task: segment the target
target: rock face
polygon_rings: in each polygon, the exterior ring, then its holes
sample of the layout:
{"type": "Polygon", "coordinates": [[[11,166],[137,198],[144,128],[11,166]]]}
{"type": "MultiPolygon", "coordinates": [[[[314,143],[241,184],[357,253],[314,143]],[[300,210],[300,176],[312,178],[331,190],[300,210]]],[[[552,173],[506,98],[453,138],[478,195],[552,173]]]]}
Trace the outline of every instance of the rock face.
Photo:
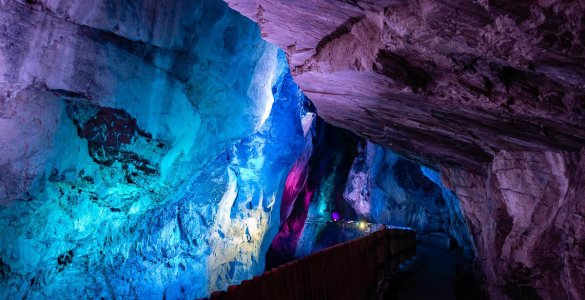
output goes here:
{"type": "Polygon", "coordinates": [[[490,175],[486,178],[461,170],[447,170],[445,174],[451,188],[455,190],[461,201],[471,231],[475,239],[479,262],[486,274],[490,291],[495,299],[506,297],[515,298],[573,299],[581,299],[585,294],[585,269],[585,201],[585,150],[579,152],[512,152],[504,151],[498,154],[490,167],[490,175]]]}
{"type": "Polygon", "coordinates": [[[158,165],[160,174],[168,185],[181,170],[170,167],[178,161],[184,164],[202,164],[226,149],[233,141],[246,136],[261,126],[273,101],[270,89],[276,63],[276,48],[260,40],[254,23],[242,23],[242,18],[219,3],[204,1],[193,3],[175,1],[171,6],[150,2],[136,7],[129,2],[39,1],[2,1],[0,59],[2,96],[2,133],[3,154],[1,162],[4,178],[11,178],[19,184],[1,184],[8,197],[2,197],[2,204],[25,199],[36,194],[40,184],[37,180],[46,167],[46,154],[52,144],[60,144],[52,139],[65,119],[72,118],[73,124],[88,143],[90,156],[95,160],[97,144],[103,151],[98,160],[110,160],[105,156],[132,152],[131,148],[140,147],[142,137],[131,141],[124,137],[100,137],[98,132],[88,132],[83,126],[98,126],[102,130],[120,130],[122,126],[130,126],[151,136],[152,144],[163,144],[153,155],[159,155],[152,163],[158,165]],[[114,109],[95,112],[94,120],[80,120],[77,111],[85,109],[89,115],[88,105],[114,109]],[[115,119],[122,120],[117,124],[111,123],[115,119]],[[22,144],[29,145],[22,152],[22,144]],[[124,149],[112,150],[119,146],[124,149]]]}
{"type": "Polygon", "coordinates": [[[280,200],[287,173],[300,154],[312,122],[304,121],[306,99],[292,80],[283,52],[262,40],[257,26],[219,1],[74,1],[0,1],[0,233],[0,299],[38,298],[197,298],[263,271],[264,256],[279,226],[280,200]]]}
{"type": "Polygon", "coordinates": [[[333,219],[345,221],[362,221],[393,226],[407,226],[416,229],[419,241],[441,247],[460,249],[471,258],[474,254],[471,238],[456,195],[443,184],[439,173],[404,158],[392,151],[362,139],[347,131],[327,124],[318,118],[301,155],[288,174],[281,202],[280,227],[266,255],[266,269],[268,270],[328,246],[364,235],[364,229],[356,226],[357,222],[347,226],[341,223],[327,223],[333,219]]]}
{"type": "Polygon", "coordinates": [[[489,293],[496,299],[504,297],[585,298],[582,287],[584,263],[583,194],[579,192],[584,187],[582,156],[585,139],[585,4],[581,1],[500,1],[496,0],[416,1],[342,1],[226,0],[230,6],[258,23],[264,38],[285,49],[296,81],[316,106],[318,114],[328,122],[348,129],[409,157],[442,170],[443,182],[449,182],[460,199],[484,273],[489,293]]]}
{"type": "Polygon", "coordinates": [[[584,298],[585,195],[585,63],[585,4],[581,1],[412,1],[400,0],[344,1],[227,0],[229,5],[258,23],[259,27],[218,0],[131,1],[39,0],[0,0],[0,279],[0,298],[195,298],[262,272],[265,266],[309,252],[333,209],[345,217],[415,226],[422,233],[446,232],[464,248],[470,239],[483,269],[489,293],[496,299],[508,297],[584,298]],[[345,128],[431,167],[420,167],[375,144],[357,147],[359,139],[321,122],[293,80],[293,76],[324,120],[345,128]],[[472,236],[468,239],[455,196],[456,192],[472,236]],[[284,55],[262,37],[285,49],[292,75],[287,70],[284,55]]]}
{"type": "Polygon", "coordinates": [[[478,173],[486,174],[489,162],[501,150],[537,150],[552,149],[578,151],[585,141],[585,85],[585,26],[583,22],[585,5],[582,1],[525,1],[521,4],[511,1],[383,1],[342,1],[226,0],[231,7],[259,23],[264,38],[285,49],[296,81],[316,106],[320,116],[330,123],[346,128],[405,154],[433,165],[456,166],[478,173]]]}
{"type": "MultiPolygon", "coordinates": [[[[0,1],[0,232],[0,298],[196,298],[261,273],[264,269],[310,252],[334,209],[345,217],[392,223],[375,213],[364,215],[362,209],[352,205],[353,193],[363,191],[345,186],[360,172],[369,172],[372,181],[392,179],[396,171],[406,183],[403,192],[418,193],[419,183],[433,186],[431,194],[439,198],[442,192],[412,163],[397,171],[379,162],[404,160],[372,144],[358,154],[358,136],[317,119],[310,103],[293,80],[284,53],[262,40],[257,26],[218,0],[157,2],[49,0],[43,1],[0,1]],[[373,154],[373,162],[354,168],[373,154]]],[[[377,197],[370,207],[379,211],[393,210],[392,216],[414,221],[419,209],[394,209],[395,203],[384,202],[390,196],[374,185],[361,188],[377,197]]],[[[419,222],[419,229],[450,230],[443,216],[435,222],[419,222]]],[[[417,203],[414,196],[401,202],[417,203]]]]}
{"type": "Polygon", "coordinates": [[[368,142],[361,146],[358,155],[354,161],[345,187],[344,198],[355,210],[359,218],[370,222],[395,226],[406,226],[417,230],[417,239],[422,242],[434,243],[443,242],[440,246],[457,248],[462,247],[467,253],[472,254],[472,247],[467,226],[462,214],[459,201],[452,191],[443,186],[438,173],[430,169],[418,165],[401,157],[394,152],[377,145],[368,142]],[[444,238],[435,242],[436,237],[444,238]]]}
{"type": "Polygon", "coordinates": [[[331,221],[331,211],[343,211],[346,216],[352,218],[356,217],[355,210],[343,199],[343,192],[353,157],[356,151],[356,142],[359,138],[350,132],[337,128],[317,119],[305,146],[302,154],[288,174],[281,202],[280,226],[279,231],[266,255],[266,266],[267,270],[308,254],[313,250],[313,244],[317,236],[321,234],[326,222],[331,221]]]}

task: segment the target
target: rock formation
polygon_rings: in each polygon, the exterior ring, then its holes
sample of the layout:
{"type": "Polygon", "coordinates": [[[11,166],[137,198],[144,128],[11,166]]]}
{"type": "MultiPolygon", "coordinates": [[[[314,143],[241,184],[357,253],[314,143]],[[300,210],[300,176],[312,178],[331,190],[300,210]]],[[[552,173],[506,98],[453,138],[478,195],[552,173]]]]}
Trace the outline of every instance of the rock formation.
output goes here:
{"type": "Polygon", "coordinates": [[[0,298],[198,298],[257,274],[268,267],[311,252],[333,210],[345,218],[416,227],[422,239],[440,232],[477,256],[491,298],[585,298],[585,97],[585,5],[583,1],[421,0],[300,0],[176,0],[170,1],[0,0],[0,255],[0,298]]]}
{"type": "Polygon", "coordinates": [[[585,6],[581,1],[525,1],[521,4],[511,4],[515,1],[333,1],[306,1],[228,0],[229,5],[260,24],[263,37],[286,50],[295,79],[301,88],[314,103],[320,116],[331,123],[351,130],[403,153],[433,165],[456,166],[486,175],[489,163],[500,150],[578,150],[584,143],[585,110],[583,106],[585,70],[584,64],[585,48],[583,17],[585,6]]]}
{"type": "Polygon", "coordinates": [[[368,142],[360,149],[360,153],[355,159],[347,181],[344,197],[352,206],[360,217],[373,223],[410,227],[417,231],[417,239],[422,242],[435,243],[447,248],[462,248],[470,252],[472,248],[466,224],[461,212],[459,201],[452,191],[443,186],[438,172],[418,165],[401,157],[392,151],[368,142]]]}
{"type": "Polygon", "coordinates": [[[458,195],[471,232],[474,237],[480,264],[483,268],[492,297],[563,299],[581,299],[585,293],[584,281],[585,249],[585,207],[584,203],[585,187],[585,151],[579,152],[513,152],[503,151],[497,155],[490,167],[488,178],[462,170],[449,169],[445,171],[448,184],[458,195]]]}
{"type": "MultiPolygon", "coordinates": [[[[366,143],[352,133],[332,126],[315,117],[312,105],[292,79],[284,53],[261,39],[259,27],[218,0],[156,2],[55,0],[37,1],[0,1],[0,286],[0,298],[186,298],[201,297],[262,272],[266,268],[311,252],[315,237],[320,234],[333,209],[350,218],[371,218],[355,210],[346,194],[348,178],[369,168],[372,181],[394,175],[375,163],[351,172],[357,153],[357,142],[366,143]]],[[[415,198],[411,197],[405,210],[394,209],[394,215],[413,221],[420,211],[415,198]]],[[[409,168],[398,172],[407,178],[412,170],[417,181],[424,177],[417,165],[408,162],[409,168]]],[[[390,195],[381,193],[372,207],[385,207],[390,195]]],[[[418,182],[409,182],[404,192],[419,189],[418,182]]],[[[435,226],[434,230],[448,231],[448,227],[435,226]]],[[[371,221],[392,223],[383,217],[371,221]]],[[[433,196],[442,193],[435,186],[433,196]]],[[[380,153],[387,151],[371,144],[380,153]]]]}
{"type": "Polygon", "coordinates": [[[585,276],[584,265],[585,221],[583,165],[583,148],[585,144],[585,3],[581,1],[543,1],[455,0],[403,1],[399,0],[345,1],[226,0],[230,6],[258,23],[265,39],[285,49],[295,80],[315,105],[319,116],[332,124],[348,129],[420,162],[441,170],[444,182],[454,189],[461,200],[466,219],[469,224],[490,295],[497,300],[503,297],[533,297],[575,299],[585,298],[585,276]]]}
{"type": "Polygon", "coordinates": [[[0,232],[0,299],[38,298],[195,298],[262,272],[265,252],[278,229],[280,197],[289,169],[300,154],[310,122],[302,123],[306,100],[288,73],[284,54],[261,39],[257,26],[219,1],[74,1],[0,1],[0,232]]]}
{"type": "MultiPolygon", "coordinates": [[[[354,137],[358,142],[354,149],[342,144],[355,144],[355,142],[340,143],[344,138],[343,132],[338,129],[325,136],[335,136],[338,143],[332,142],[326,143],[328,153],[336,158],[333,163],[322,164],[331,167],[329,172],[320,172],[320,186],[316,189],[308,205],[307,216],[295,254],[296,257],[303,256],[326,245],[332,245],[346,240],[339,231],[339,226],[327,226],[323,220],[329,220],[331,214],[336,213],[340,221],[348,220],[369,222],[375,227],[379,224],[412,228],[416,230],[419,242],[426,243],[439,247],[463,250],[469,257],[473,257],[473,248],[467,226],[462,214],[459,201],[454,193],[443,185],[439,173],[410,161],[383,147],[354,137]]],[[[346,225],[349,234],[353,228],[363,234],[364,229],[346,225]]],[[[327,161],[322,158],[316,161],[327,161]]]]}

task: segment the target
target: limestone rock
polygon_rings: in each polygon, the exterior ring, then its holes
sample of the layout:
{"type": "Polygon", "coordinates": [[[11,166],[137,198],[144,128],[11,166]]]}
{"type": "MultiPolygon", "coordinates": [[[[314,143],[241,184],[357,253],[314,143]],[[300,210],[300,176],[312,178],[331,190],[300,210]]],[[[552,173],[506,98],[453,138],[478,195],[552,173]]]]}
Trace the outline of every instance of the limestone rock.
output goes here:
{"type": "MultiPolygon", "coordinates": [[[[485,275],[490,294],[495,298],[535,297],[573,299],[585,298],[582,286],[584,265],[582,208],[579,203],[583,201],[582,152],[585,145],[585,2],[576,0],[568,1],[435,0],[425,1],[388,0],[358,1],[326,0],[289,1],[283,0],[225,0],[230,6],[258,23],[265,38],[286,50],[296,81],[315,105],[319,116],[332,124],[345,128],[410,158],[442,170],[442,182],[452,187],[461,201],[485,275]]],[[[363,186],[365,179],[357,175],[351,185],[363,186]]],[[[367,207],[361,196],[349,194],[352,199],[367,207]]]]}
{"type": "Polygon", "coordinates": [[[585,4],[581,1],[505,1],[437,0],[420,2],[388,0],[364,1],[345,1],[225,0],[230,6],[258,23],[265,38],[286,50],[293,73],[300,87],[315,104],[319,115],[330,123],[343,127],[430,165],[456,166],[473,172],[486,174],[489,162],[501,150],[579,150],[585,142],[585,53],[584,26],[585,4]]]}
{"type": "Polygon", "coordinates": [[[305,98],[291,79],[282,53],[261,39],[257,26],[219,1],[60,1],[0,1],[0,194],[0,299],[32,298],[198,298],[263,271],[265,253],[278,228],[280,199],[286,174],[299,154],[305,139],[303,124],[305,98]]]}
{"type": "Polygon", "coordinates": [[[479,262],[485,271],[489,292],[494,299],[505,297],[516,298],[541,297],[545,299],[581,299],[585,294],[584,286],[579,282],[584,282],[585,208],[583,200],[585,185],[585,152],[518,152],[502,151],[495,158],[488,177],[478,176],[462,170],[446,169],[445,174],[450,186],[455,190],[459,197],[477,248],[479,262]]]}

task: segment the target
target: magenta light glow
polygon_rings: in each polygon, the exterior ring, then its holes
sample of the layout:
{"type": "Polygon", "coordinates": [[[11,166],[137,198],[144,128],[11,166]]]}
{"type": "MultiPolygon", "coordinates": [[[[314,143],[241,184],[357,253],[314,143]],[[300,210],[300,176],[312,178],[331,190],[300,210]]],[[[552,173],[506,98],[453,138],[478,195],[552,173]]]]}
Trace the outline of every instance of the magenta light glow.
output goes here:
{"type": "Polygon", "coordinates": [[[340,220],[340,214],[338,212],[334,211],[333,213],[332,211],[331,217],[332,221],[336,222],[340,220]]]}

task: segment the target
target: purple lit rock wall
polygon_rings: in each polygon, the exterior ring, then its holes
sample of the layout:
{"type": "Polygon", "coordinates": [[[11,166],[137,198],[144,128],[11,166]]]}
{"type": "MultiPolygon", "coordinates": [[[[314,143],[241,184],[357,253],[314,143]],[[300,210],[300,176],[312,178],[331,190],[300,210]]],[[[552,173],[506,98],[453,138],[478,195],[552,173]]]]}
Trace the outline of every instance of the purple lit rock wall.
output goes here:
{"type": "Polygon", "coordinates": [[[463,210],[468,220],[469,228],[475,240],[479,261],[485,271],[488,278],[495,278],[499,281],[488,281],[489,287],[496,297],[560,299],[581,299],[585,293],[585,272],[583,267],[585,263],[585,220],[584,216],[585,206],[585,153],[582,149],[581,153],[548,151],[543,153],[504,151],[497,155],[490,169],[490,174],[487,178],[459,170],[449,170],[445,177],[449,185],[459,196],[463,210]]]}
{"type": "Polygon", "coordinates": [[[315,220],[321,223],[330,220],[332,210],[338,206],[347,210],[347,205],[336,195],[340,196],[343,188],[349,165],[343,166],[343,160],[350,161],[354,151],[357,138],[350,133],[327,124],[321,120],[317,118],[315,126],[307,140],[303,153],[288,174],[281,204],[281,223],[278,233],[272,242],[271,246],[266,255],[266,270],[290,261],[299,256],[299,248],[307,247],[300,244],[302,238],[312,238],[320,232],[311,231],[310,225],[315,220]],[[335,176],[342,176],[343,179],[336,182],[331,182],[331,178],[335,176]],[[334,200],[338,200],[339,206],[334,200]]]}
{"type": "Polygon", "coordinates": [[[258,23],[265,39],[286,50],[295,80],[315,105],[319,116],[332,124],[342,127],[440,171],[440,182],[451,186],[461,201],[464,216],[469,226],[490,296],[495,299],[534,297],[562,299],[584,299],[585,255],[582,246],[585,240],[585,207],[578,204],[583,202],[582,156],[585,140],[585,3],[579,0],[523,1],[504,0],[354,1],[338,1],[226,0],[231,7],[258,23]]]}

